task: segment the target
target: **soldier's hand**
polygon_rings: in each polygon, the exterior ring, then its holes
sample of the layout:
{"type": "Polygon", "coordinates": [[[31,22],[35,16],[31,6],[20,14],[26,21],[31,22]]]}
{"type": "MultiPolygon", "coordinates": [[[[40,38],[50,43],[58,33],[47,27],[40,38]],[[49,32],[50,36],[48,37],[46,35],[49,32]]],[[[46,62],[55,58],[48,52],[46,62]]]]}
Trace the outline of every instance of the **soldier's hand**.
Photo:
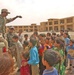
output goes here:
{"type": "Polygon", "coordinates": [[[22,18],[22,16],[17,16],[17,18],[22,18]]]}

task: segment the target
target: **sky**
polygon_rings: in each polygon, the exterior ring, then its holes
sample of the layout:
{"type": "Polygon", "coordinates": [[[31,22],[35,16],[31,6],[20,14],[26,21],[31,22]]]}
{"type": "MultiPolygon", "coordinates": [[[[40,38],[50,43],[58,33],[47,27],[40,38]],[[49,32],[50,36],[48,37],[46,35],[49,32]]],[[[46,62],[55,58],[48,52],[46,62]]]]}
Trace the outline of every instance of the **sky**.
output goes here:
{"type": "Polygon", "coordinates": [[[17,15],[21,15],[22,17],[22,19],[19,19],[19,18],[12,22],[6,25],[31,25],[32,23],[36,23],[38,25],[41,23],[39,22],[44,22],[45,20],[45,22],[49,20],[47,19],[54,18],[62,18],[72,16],[74,16],[74,0],[0,0],[0,10],[4,8],[8,9],[8,10],[11,14],[8,15],[7,18],[11,18],[17,16],[17,15]]]}

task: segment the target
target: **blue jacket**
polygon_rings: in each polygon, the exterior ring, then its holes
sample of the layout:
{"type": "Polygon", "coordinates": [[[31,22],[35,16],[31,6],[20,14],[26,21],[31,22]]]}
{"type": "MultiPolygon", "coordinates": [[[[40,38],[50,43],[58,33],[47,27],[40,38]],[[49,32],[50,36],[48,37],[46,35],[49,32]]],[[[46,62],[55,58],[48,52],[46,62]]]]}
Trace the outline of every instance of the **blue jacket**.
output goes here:
{"type": "MultiPolygon", "coordinates": [[[[72,49],[74,50],[74,43],[71,47],[69,44],[68,48],[68,52],[71,48],[72,49]]],[[[74,59],[73,57],[70,57],[72,56],[68,54],[67,57],[70,59],[74,59]]]]}
{"type": "Polygon", "coordinates": [[[43,75],[59,75],[57,70],[55,68],[51,71],[46,69],[43,71],[43,75]]]}
{"type": "Polygon", "coordinates": [[[30,54],[30,58],[28,62],[28,64],[35,65],[39,64],[39,58],[38,51],[35,45],[32,49],[31,47],[30,54]]]}
{"type": "Polygon", "coordinates": [[[70,39],[69,38],[65,38],[65,40],[66,50],[68,53],[68,48],[70,41],[70,39]]]}

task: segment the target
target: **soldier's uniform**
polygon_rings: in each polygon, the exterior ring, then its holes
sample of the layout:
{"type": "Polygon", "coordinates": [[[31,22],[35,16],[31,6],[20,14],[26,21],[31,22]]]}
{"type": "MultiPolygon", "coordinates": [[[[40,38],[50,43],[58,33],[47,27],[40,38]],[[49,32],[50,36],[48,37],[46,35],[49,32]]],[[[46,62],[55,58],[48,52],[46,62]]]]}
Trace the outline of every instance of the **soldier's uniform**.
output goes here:
{"type": "Polygon", "coordinates": [[[8,45],[10,48],[13,44],[13,39],[12,41],[13,36],[17,35],[13,32],[13,33],[8,32],[6,35],[6,38],[8,42],[8,45]]]}
{"type": "MultiPolygon", "coordinates": [[[[6,44],[5,45],[8,52],[8,42],[4,39],[5,38],[5,36],[6,28],[5,24],[10,22],[14,20],[10,19],[5,18],[7,17],[2,17],[2,15],[0,15],[0,34],[1,32],[3,37],[4,37],[3,39],[2,37],[2,41],[6,44]]],[[[9,14],[8,10],[6,9],[2,9],[1,12],[5,12],[9,14]]]]}
{"type": "Polygon", "coordinates": [[[8,42],[3,38],[5,33],[5,22],[6,22],[4,18],[0,15],[0,33],[2,33],[2,37],[3,36],[1,40],[5,43],[6,49],[8,52],[8,42]]]}
{"type": "Polygon", "coordinates": [[[4,35],[6,31],[6,25],[5,27],[6,23],[8,23],[12,21],[12,19],[7,19],[6,17],[2,17],[0,14],[0,33],[2,33],[4,38],[5,35],[4,35]]]}
{"type": "MultiPolygon", "coordinates": [[[[13,33],[9,32],[6,34],[6,38],[8,42],[8,49],[10,50],[10,54],[13,56],[11,57],[16,56],[15,46],[15,42],[14,44],[12,37],[13,39],[13,36],[17,35],[13,32],[11,32],[13,33]]],[[[11,28],[11,27],[10,26],[10,28],[11,28]]]]}
{"type": "Polygon", "coordinates": [[[15,46],[16,46],[16,54],[17,52],[16,59],[18,68],[22,67],[21,66],[21,57],[20,56],[23,51],[23,47],[20,41],[18,41],[15,46]]]}

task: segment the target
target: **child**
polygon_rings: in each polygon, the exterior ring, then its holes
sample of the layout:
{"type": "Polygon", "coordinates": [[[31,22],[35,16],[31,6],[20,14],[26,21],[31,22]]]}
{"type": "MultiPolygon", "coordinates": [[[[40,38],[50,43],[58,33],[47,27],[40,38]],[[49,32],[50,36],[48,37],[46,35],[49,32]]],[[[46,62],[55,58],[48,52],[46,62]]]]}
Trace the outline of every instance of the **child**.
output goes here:
{"type": "Polygon", "coordinates": [[[24,41],[29,41],[29,39],[28,34],[25,34],[24,37],[24,41]]]}
{"type": "Polygon", "coordinates": [[[46,50],[43,55],[42,59],[43,65],[47,68],[43,71],[43,75],[58,75],[58,74],[57,70],[53,67],[56,63],[57,58],[58,60],[58,56],[57,52],[56,52],[52,50],[46,50]]]}
{"type": "Polygon", "coordinates": [[[66,52],[65,53],[67,54],[65,54],[67,57],[68,48],[70,41],[70,39],[68,37],[68,33],[64,33],[63,36],[64,36],[65,46],[66,52]]]}
{"type": "Polygon", "coordinates": [[[29,51],[30,47],[29,46],[29,42],[28,41],[24,41],[23,45],[24,51],[25,53],[25,51],[29,51]]]}
{"type": "Polygon", "coordinates": [[[21,45],[23,41],[23,37],[22,32],[24,32],[20,29],[18,33],[19,40],[21,43],[21,45]]]}
{"type": "Polygon", "coordinates": [[[47,38],[51,38],[51,33],[48,32],[46,35],[47,38]]]}
{"type": "Polygon", "coordinates": [[[15,58],[17,63],[18,69],[19,67],[18,71],[20,71],[21,64],[21,60],[20,55],[23,51],[23,47],[19,40],[17,35],[15,35],[14,37],[13,35],[13,39],[12,37],[14,44],[14,48],[12,49],[15,49],[15,58]]]}
{"type": "Polygon", "coordinates": [[[59,53],[62,59],[59,59],[62,61],[60,62],[59,63],[55,65],[55,68],[59,71],[57,72],[61,75],[65,75],[65,71],[64,60],[64,55],[65,57],[64,50],[64,42],[60,39],[56,39],[55,41],[53,50],[54,50],[59,53]]]}
{"type": "Polygon", "coordinates": [[[45,41],[45,46],[44,44],[45,48],[44,50],[50,49],[52,47],[52,43],[50,42],[50,38],[46,38],[45,41]]]}
{"type": "Polygon", "coordinates": [[[27,63],[31,65],[32,75],[39,75],[39,70],[38,66],[39,62],[39,58],[38,51],[36,46],[36,42],[37,42],[35,38],[31,38],[29,44],[30,48],[31,46],[30,53],[30,58],[28,62],[24,64],[28,64],[27,63]]]}
{"type": "Polygon", "coordinates": [[[22,53],[21,59],[22,57],[22,59],[20,71],[20,75],[30,75],[30,67],[27,63],[27,65],[23,64],[28,61],[29,55],[29,53],[28,52],[22,53]]]}
{"type": "Polygon", "coordinates": [[[70,72],[73,73],[74,73],[74,63],[73,65],[74,61],[74,57],[71,56],[72,54],[70,55],[69,52],[71,51],[73,52],[71,53],[73,53],[74,51],[73,51],[72,50],[74,50],[74,44],[74,40],[70,40],[70,43],[68,47],[68,55],[67,53],[68,61],[68,69],[73,71],[70,72]]]}
{"type": "Polygon", "coordinates": [[[42,57],[44,50],[45,39],[43,39],[40,41],[40,45],[38,50],[39,52],[39,56],[40,62],[39,63],[40,75],[42,75],[45,68],[43,64],[42,63],[42,57]]]}
{"type": "Polygon", "coordinates": [[[11,75],[14,71],[14,61],[11,56],[12,55],[10,55],[7,53],[2,53],[4,54],[0,55],[0,75],[11,75]]]}

